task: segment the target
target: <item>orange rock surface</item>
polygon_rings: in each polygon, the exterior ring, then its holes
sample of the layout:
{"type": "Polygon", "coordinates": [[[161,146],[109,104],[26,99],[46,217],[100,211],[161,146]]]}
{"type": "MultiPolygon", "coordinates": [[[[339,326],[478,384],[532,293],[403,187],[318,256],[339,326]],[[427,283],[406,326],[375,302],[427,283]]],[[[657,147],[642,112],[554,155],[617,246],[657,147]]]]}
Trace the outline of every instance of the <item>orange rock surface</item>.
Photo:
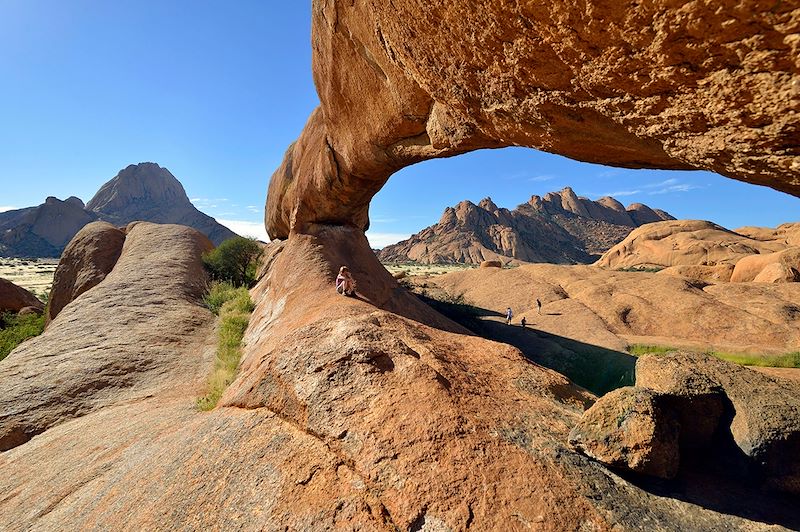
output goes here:
{"type": "Polygon", "coordinates": [[[0,384],[7,391],[0,428],[39,427],[39,434],[1,454],[0,528],[7,530],[102,527],[139,529],[182,528],[422,530],[635,529],[644,521],[663,531],[671,528],[765,530],[764,521],[791,524],[780,505],[748,492],[749,507],[733,511],[694,492],[683,493],[684,500],[649,490],[621,477],[566,447],[567,436],[593,398],[561,375],[527,361],[516,348],[472,336],[398,287],[375,258],[359,230],[321,225],[268,249],[268,264],[252,294],[257,306],[247,331],[240,374],[211,413],[198,412],[193,404],[212,365],[213,351],[208,350],[208,315],[196,298],[198,234],[138,223],[129,233],[119,261],[104,280],[67,305],[42,336],[17,349],[3,362],[15,371],[0,373],[0,384]],[[333,274],[341,263],[348,263],[360,288],[356,298],[341,297],[333,289],[333,274]],[[42,389],[52,384],[53,363],[62,383],[43,396],[42,389]],[[105,302],[117,292],[122,299],[110,306],[105,302]],[[106,316],[100,327],[93,318],[101,311],[106,316]],[[152,290],[156,278],[169,286],[152,290]]]}

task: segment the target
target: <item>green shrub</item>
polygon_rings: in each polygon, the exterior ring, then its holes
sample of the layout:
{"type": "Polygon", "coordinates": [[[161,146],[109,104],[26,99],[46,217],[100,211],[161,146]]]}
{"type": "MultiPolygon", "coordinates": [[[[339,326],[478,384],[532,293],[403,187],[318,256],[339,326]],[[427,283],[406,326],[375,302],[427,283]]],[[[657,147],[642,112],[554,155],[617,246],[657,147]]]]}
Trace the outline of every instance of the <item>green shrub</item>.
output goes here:
{"type": "Polygon", "coordinates": [[[254,306],[246,287],[234,288],[230,283],[220,282],[214,282],[205,302],[220,316],[218,331],[217,351],[213,370],[208,379],[207,394],[197,399],[197,405],[200,410],[208,411],[214,408],[225,390],[235,377],[241,356],[241,342],[254,306]]]}
{"type": "Polygon", "coordinates": [[[252,239],[241,237],[234,237],[223,242],[213,250],[203,255],[203,263],[211,278],[218,281],[226,281],[235,286],[251,286],[255,281],[258,260],[263,250],[259,243],[252,239]]]}
{"type": "Polygon", "coordinates": [[[7,312],[0,317],[0,360],[2,360],[15,348],[21,343],[29,338],[37,336],[44,330],[45,316],[41,315],[31,314],[19,316],[7,312]]]}

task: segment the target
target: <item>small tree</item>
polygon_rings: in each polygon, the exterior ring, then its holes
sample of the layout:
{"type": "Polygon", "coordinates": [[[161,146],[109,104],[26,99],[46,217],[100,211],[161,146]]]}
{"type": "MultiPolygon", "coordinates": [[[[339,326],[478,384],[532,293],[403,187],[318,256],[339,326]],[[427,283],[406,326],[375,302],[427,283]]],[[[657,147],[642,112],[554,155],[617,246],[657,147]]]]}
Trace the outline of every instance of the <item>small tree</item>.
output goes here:
{"type": "Polygon", "coordinates": [[[262,248],[255,240],[242,237],[234,237],[223,242],[213,250],[203,255],[203,262],[212,279],[222,281],[227,281],[236,286],[251,286],[255,281],[257,262],[262,253],[262,248]]]}

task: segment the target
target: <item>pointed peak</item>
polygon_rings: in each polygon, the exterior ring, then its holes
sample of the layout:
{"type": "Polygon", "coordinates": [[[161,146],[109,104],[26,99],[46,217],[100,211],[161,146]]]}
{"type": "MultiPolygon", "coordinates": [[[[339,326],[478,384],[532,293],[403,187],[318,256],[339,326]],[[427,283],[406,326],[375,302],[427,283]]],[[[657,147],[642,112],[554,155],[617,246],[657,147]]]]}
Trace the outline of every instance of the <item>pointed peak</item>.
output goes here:
{"type": "Polygon", "coordinates": [[[572,188],[568,186],[565,186],[559,193],[562,197],[563,198],[570,198],[570,199],[578,197],[572,188]]]}
{"type": "Polygon", "coordinates": [[[189,204],[189,200],[182,185],[169,170],[149,161],[137,164],[132,164],[123,169],[113,178],[104,184],[87,204],[85,208],[98,212],[122,212],[133,204],[145,202],[153,206],[160,205],[189,204]]]}
{"type": "Polygon", "coordinates": [[[478,206],[488,211],[494,211],[498,210],[497,205],[492,201],[490,197],[486,197],[479,202],[478,206]]]}
{"type": "Polygon", "coordinates": [[[82,209],[86,207],[83,201],[79,198],[74,196],[69,196],[65,201],[65,203],[78,207],[82,209]]]}
{"type": "Polygon", "coordinates": [[[460,210],[465,208],[469,208],[476,207],[476,205],[469,200],[463,200],[454,206],[455,210],[460,210]]]}

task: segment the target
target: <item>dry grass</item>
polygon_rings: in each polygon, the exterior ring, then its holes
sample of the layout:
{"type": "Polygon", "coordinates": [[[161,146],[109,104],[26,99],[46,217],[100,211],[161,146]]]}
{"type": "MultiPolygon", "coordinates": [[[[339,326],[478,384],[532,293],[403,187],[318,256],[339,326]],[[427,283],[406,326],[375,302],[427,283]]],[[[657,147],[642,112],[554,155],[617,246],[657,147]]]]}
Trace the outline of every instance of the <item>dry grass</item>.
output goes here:
{"type": "Polygon", "coordinates": [[[800,368],[800,351],[776,355],[760,354],[737,353],[714,351],[709,351],[708,354],[722,359],[731,362],[747,366],[771,367],[788,368],[800,368]]]}
{"type": "Polygon", "coordinates": [[[51,288],[56,267],[58,263],[58,259],[47,258],[37,259],[0,258],[0,276],[29,291],[44,301],[51,288]]]}
{"type": "Polygon", "coordinates": [[[225,389],[235,378],[241,356],[241,343],[254,307],[246,287],[233,288],[229,283],[213,283],[206,299],[207,304],[211,307],[212,301],[219,318],[217,353],[212,372],[208,379],[207,393],[196,401],[199,410],[206,411],[212,410],[217,404],[225,389]]]}
{"type": "Polygon", "coordinates": [[[408,263],[383,263],[383,265],[392,275],[402,271],[409,276],[438,275],[455,271],[459,271],[476,268],[476,265],[468,264],[430,264],[408,263]]]}

